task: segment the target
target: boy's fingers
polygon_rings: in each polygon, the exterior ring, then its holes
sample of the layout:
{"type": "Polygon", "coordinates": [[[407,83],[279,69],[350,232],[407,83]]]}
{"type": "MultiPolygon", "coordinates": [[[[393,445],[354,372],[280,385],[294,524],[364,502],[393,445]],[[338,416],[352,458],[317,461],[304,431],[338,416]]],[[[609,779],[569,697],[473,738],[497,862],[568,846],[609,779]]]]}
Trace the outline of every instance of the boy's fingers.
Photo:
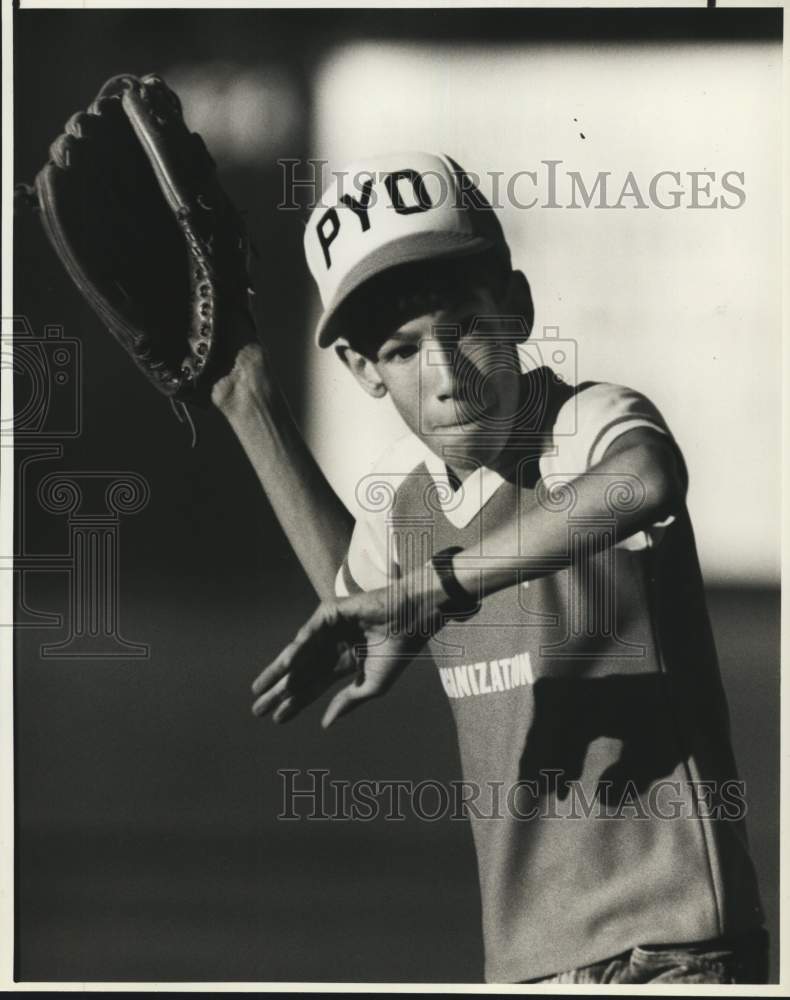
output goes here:
{"type": "Polygon", "coordinates": [[[252,684],[252,694],[257,695],[261,694],[273,685],[289,671],[293,654],[293,642],[281,651],[279,655],[262,671],[252,684]]]}
{"type": "Polygon", "coordinates": [[[289,696],[282,701],[274,713],[272,717],[273,722],[279,724],[287,721],[295,716],[304,706],[293,696],[289,696]]]}
{"type": "Polygon", "coordinates": [[[265,715],[269,711],[277,706],[282,699],[287,689],[290,676],[287,674],[279,679],[280,680],[267,690],[253,703],[252,712],[257,716],[265,715]]]}
{"type": "Polygon", "coordinates": [[[327,638],[326,632],[327,624],[321,619],[315,616],[302,626],[294,639],[281,652],[260,674],[252,684],[252,694],[259,695],[270,687],[291,670],[299,668],[306,657],[312,657],[315,653],[316,642],[320,648],[321,641],[327,638]]]}
{"type": "Polygon", "coordinates": [[[263,716],[274,709],[273,721],[278,722],[285,721],[318,698],[339,679],[357,668],[351,651],[346,651],[339,659],[333,671],[321,672],[315,670],[309,678],[303,672],[297,676],[291,669],[263,692],[253,704],[252,711],[257,716],[263,716]]]}
{"type": "Polygon", "coordinates": [[[293,670],[299,668],[304,660],[305,650],[305,641],[301,641],[297,638],[290,643],[281,652],[260,674],[257,679],[253,682],[252,689],[253,694],[261,694],[293,670]]]}
{"type": "Polygon", "coordinates": [[[339,691],[330,702],[322,718],[321,725],[325,729],[331,726],[337,719],[351,711],[359,705],[375,696],[378,691],[372,690],[367,681],[361,684],[355,683],[348,685],[339,691]]]}

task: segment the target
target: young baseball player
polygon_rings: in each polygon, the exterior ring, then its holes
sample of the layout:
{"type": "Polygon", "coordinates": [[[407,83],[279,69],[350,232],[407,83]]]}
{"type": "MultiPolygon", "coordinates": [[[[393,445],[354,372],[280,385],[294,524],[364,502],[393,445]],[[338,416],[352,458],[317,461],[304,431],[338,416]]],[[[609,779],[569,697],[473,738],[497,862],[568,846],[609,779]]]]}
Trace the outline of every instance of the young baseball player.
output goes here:
{"type": "Polygon", "coordinates": [[[718,983],[765,981],[763,918],[743,823],[743,799],[729,742],[728,717],[685,498],[686,471],[679,447],[656,406],[635,390],[605,383],[567,384],[553,370],[550,343],[530,344],[533,310],[528,280],[513,264],[498,218],[459,167],[447,157],[413,153],[356,163],[339,176],[312,214],[305,235],[306,256],[324,305],[316,336],[320,348],[332,347],[368,395],[391,398],[408,431],[356,490],[361,510],[354,524],[310,456],[276,388],[264,349],[248,335],[231,373],[216,384],[212,397],[238,434],[322,603],[298,635],[254,683],[254,712],[286,721],[348,674],[324,713],[324,725],[387,690],[408,663],[430,651],[455,718],[480,876],[487,981],[718,983]]]}

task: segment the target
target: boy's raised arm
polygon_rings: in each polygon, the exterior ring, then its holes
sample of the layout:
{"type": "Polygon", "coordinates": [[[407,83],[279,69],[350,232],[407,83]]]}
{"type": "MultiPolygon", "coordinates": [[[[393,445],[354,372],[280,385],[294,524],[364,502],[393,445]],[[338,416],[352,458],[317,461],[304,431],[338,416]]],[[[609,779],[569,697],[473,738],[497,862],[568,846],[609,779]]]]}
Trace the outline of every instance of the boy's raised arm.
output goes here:
{"type": "MultiPolygon", "coordinates": [[[[363,702],[384,695],[431,635],[441,626],[445,613],[457,610],[448,594],[448,580],[440,576],[434,560],[390,586],[322,604],[280,655],[262,672],[253,685],[255,715],[273,712],[274,722],[285,722],[357,666],[357,679],[337,693],[325,711],[322,725],[327,726],[363,702]],[[365,650],[357,663],[352,651],[365,650]]],[[[605,527],[612,512],[602,498],[601,476],[626,476],[642,484],[641,502],[623,509],[617,516],[614,534],[605,529],[596,545],[603,549],[671,514],[683,503],[684,481],[672,445],[655,431],[640,428],[625,433],[608,449],[605,457],[588,473],[575,478],[572,485],[577,498],[576,513],[593,523],[600,517],[605,527]]],[[[497,559],[460,551],[450,561],[450,580],[468,611],[477,600],[502,589],[555,573],[567,559],[567,520],[564,511],[538,505],[518,515],[523,530],[520,551],[497,559]]],[[[490,551],[508,552],[495,533],[489,537],[490,551]]],[[[514,537],[508,525],[501,534],[505,544],[514,537]]]]}
{"type": "Polygon", "coordinates": [[[249,340],[239,349],[232,370],[213,386],[212,401],[231,425],[265,491],[275,513],[312,585],[322,600],[331,600],[334,596],[335,576],[347,550],[354,522],[353,518],[326,479],[304,440],[274,377],[265,348],[256,340],[249,340]]]}

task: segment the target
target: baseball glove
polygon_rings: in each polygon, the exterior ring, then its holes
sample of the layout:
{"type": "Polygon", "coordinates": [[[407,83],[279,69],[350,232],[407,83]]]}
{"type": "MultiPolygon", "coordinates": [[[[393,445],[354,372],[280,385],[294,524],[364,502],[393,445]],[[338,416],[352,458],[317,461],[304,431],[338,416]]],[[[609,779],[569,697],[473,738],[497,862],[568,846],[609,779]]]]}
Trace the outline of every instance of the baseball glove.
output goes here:
{"type": "Polygon", "coordinates": [[[229,369],[233,359],[221,333],[230,317],[248,312],[248,242],[243,222],[218,181],[215,165],[200,136],[187,130],[178,96],[156,75],[137,77],[123,73],[106,82],[89,108],[72,116],[50,148],[50,159],[36,177],[34,187],[22,189],[21,196],[38,207],[47,237],[79,290],[152,385],[174,401],[208,403],[212,384],[229,369]]]}

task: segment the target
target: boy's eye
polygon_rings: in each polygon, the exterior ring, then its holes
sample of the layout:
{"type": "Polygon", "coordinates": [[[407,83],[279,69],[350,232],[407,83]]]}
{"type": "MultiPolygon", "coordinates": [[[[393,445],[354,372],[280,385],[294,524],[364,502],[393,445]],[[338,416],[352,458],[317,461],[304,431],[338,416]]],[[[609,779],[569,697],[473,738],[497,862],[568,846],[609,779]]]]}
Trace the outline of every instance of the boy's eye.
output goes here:
{"type": "Polygon", "coordinates": [[[385,352],[385,361],[404,361],[416,354],[418,350],[417,345],[411,344],[402,344],[385,352]]]}
{"type": "Polygon", "coordinates": [[[472,332],[472,328],[476,318],[476,316],[471,314],[468,316],[463,318],[460,323],[460,334],[461,338],[469,336],[472,332]]]}

